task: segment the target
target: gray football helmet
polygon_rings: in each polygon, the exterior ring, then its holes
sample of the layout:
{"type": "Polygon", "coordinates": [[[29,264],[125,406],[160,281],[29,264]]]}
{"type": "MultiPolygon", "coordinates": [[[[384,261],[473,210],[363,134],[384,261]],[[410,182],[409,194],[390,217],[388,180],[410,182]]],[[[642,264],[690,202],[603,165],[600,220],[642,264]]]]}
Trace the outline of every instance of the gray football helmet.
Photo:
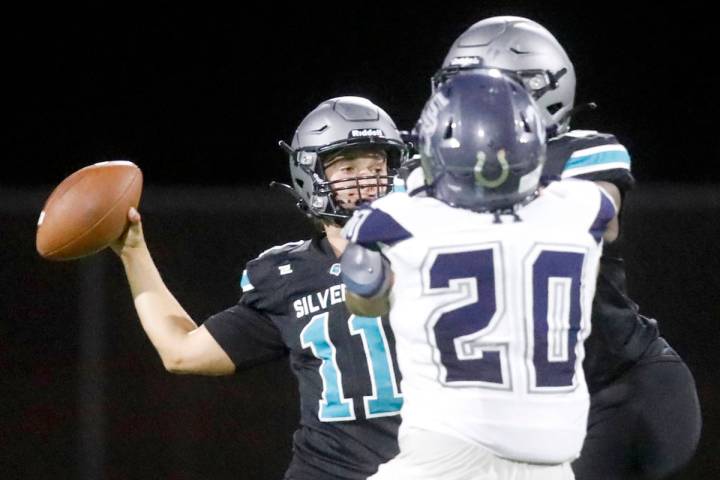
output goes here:
{"type": "Polygon", "coordinates": [[[365,98],[348,96],[326,100],[306,116],[296,130],[291,145],[279,142],[288,154],[292,187],[298,200],[298,207],[309,215],[341,224],[351,216],[352,212],[335,201],[334,194],[340,189],[336,183],[348,184],[347,180],[329,182],[325,174],[324,162],[332,156],[346,149],[361,148],[376,148],[386,153],[388,175],[356,177],[353,186],[345,186],[341,189],[360,189],[360,180],[365,188],[371,180],[375,179],[377,196],[381,196],[392,189],[393,177],[406,155],[407,149],[394,122],[385,111],[365,98]]]}
{"type": "Polygon", "coordinates": [[[569,123],[575,99],[576,79],[574,67],[564,49],[549,31],[534,21],[522,17],[506,16],[487,18],[476,23],[469,28],[454,42],[447,55],[440,70],[432,77],[433,91],[449,77],[459,71],[476,68],[495,68],[503,70],[507,74],[514,74],[531,94],[543,111],[545,123],[553,134],[563,133],[569,129],[569,123]]]}

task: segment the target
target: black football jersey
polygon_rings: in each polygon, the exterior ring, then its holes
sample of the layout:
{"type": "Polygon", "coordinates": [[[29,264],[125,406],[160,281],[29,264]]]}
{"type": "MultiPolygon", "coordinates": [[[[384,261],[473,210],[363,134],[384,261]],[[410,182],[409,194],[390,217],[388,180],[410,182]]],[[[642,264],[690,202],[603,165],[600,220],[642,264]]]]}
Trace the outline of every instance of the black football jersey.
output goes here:
{"type": "MultiPolygon", "coordinates": [[[[593,306],[592,319],[592,333],[585,343],[586,356],[583,364],[589,389],[593,393],[617,378],[638,360],[659,335],[656,322],[641,315],[637,306],[627,295],[623,262],[613,245],[609,244],[604,247],[593,306]]],[[[595,181],[605,181],[615,184],[623,195],[633,186],[634,180],[630,171],[631,160],[627,151],[613,135],[590,131],[572,131],[548,141],[547,158],[543,176],[550,179],[572,177],[595,181]]]]}
{"type": "Polygon", "coordinates": [[[572,177],[595,181],[605,181],[615,184],[623,194],[633,187],[634,180],[630,171],[631,159],[625,147],[612,135],[593,131],[575,130],[549,140],[547,146],[547,157],[542,176],[553,178],[563,178],[572,177]]]}
{"type": "Polygon", "coordinates": [[[301,421],[293,440],[294,457],[286,475],[293,479],[363,479],[376,471],[377,466],[398,454],[397,433],[402,396],[399,391],[399,376],[394,353],[394,339],[387,319],[351,315],[344,304],[345,288],[340,279],[340,265],[326,237],[274,247],[248,263],[241,284],[244,291],[239,304],[209,318],[204,324],[237,366],[241,368],[289,354],[291,368],[298,380],[301,404],[301,421]]]}

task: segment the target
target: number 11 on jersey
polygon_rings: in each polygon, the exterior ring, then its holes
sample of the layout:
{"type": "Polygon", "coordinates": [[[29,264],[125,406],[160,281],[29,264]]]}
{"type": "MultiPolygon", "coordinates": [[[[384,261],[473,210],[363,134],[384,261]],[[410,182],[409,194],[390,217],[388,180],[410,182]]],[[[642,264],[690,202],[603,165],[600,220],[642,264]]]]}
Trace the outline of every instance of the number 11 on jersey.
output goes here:
{"type": "MultiPolygon", "coordinates": [[[[353,315],[348,320],[348,328],[353,335],[360,335],[362,339],[372,387],[372,394],[363,397],[365,416],[371,418],[398,414],[402,405],[402,395],[399,393],[387,338],[380,317],[365,317],[353,315]]],[[[355,420],[354,399],[345,397],[342,384],[342,373],[337,363],[336,348],[330,338],[328,329],[329,312],[324,313],[314,316],[301,332],[301,340],[303,348],[310,348],[315,356],[321,360],[319,372],[323,382],[323,392],[318,415],[321,421],[355,420]]]]}

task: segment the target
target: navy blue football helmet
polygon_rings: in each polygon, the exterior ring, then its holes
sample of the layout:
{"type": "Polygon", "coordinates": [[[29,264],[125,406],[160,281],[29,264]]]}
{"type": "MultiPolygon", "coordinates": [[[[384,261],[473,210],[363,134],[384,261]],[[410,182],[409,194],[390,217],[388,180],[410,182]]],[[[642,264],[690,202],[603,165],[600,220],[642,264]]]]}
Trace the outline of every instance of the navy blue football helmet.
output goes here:
{"type": "Polygon", "coordinates": [[[493,211],[513,211],[514,207],[531,198],[537,190],[545,158],[546,144],[546,130],[541,111],[531,96],[519,82],[496,69],[479,69],[457,73],[439,86],[424,108],[418,123],[419,148],[428,194],[450,205],[482,212],[493,211]]]}

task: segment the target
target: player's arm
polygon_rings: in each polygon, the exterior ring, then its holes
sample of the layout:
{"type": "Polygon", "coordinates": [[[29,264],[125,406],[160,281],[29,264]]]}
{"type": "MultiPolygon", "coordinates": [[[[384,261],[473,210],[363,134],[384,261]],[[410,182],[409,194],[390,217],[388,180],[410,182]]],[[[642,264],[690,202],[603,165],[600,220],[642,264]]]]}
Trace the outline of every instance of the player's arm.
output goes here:
{"type": "Polygon", "coordinates": [[[192,319],[167,288],[156,267],[144,239],[140,215],[134,208],[129,213],[130,227],[125,235],[111,245],[122,261],[133,297],[135,306],[143,328],[158,352],[166,369],[174,373],[190,373],[212,375],[230,374],[236,369],[230,358],[204,326],[199,327],[192,319]]]}
{"type": "Polygon", "coordinates": [[[366,298],[346,290],[346,306],[351,313],[362,316],[371,317],[375,317],[384,315],[388,313],[390,309],[389,298],[389,294],[388,292],[372,297],[366,298]]]}
{"type": "Polygon", "coordinates": [[[389,312],[389,294],[393,279],[388,261],[378,252],[367,249],[359,244],[349,243],[341,258],[342,279],[346,287],[346,307],[354,314],[371,317],[381,316],[389,312]]]}
{"type": "MultiPolygon", "coordinates": [[[[601,187],[612,199],[619,213],[624,194],[632,188],[635,181],[631,172],[631,157],[625,146],[620,143],[614,135],[592,131],[575,131],[550,141],[556,154],[552,156],[556,161],[551,167],[552,172],[561,172],[561,178],[575,178],[592,181],[601,187]],[[557,162],[562,160],[562,165],[557,162]]],[[[617,216],[608,224],[604,239],[607,243],[613,241],[619,236],[619,221],[617,216]]]]}
{"type": "Polygon", "coordinates": [[[608,224],[603,237],[605,241],[610,243],[616,240],[619,234],[619,221],[617,212],[619,212],[621,207],[622,197],[620,190],[615,184],[605,181],[596,181],[595,183],[611,198],[615,206],[615,215],[611,221],[608,224]]]}

